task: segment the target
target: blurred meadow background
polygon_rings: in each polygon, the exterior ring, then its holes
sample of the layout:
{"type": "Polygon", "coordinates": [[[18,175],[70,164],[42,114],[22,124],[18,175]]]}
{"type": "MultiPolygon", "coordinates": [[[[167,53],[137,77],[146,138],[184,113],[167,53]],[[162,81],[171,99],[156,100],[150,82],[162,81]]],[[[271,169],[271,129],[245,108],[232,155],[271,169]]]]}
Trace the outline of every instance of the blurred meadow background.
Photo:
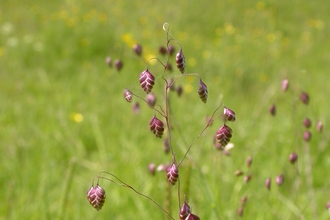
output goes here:
{"type": "MultiPolygon", "coordinates": [[[[212,140],[215,133],[222,124],[221,120],[216,120],[193,146],[180,170],[181,189],[186,192],[193,212],[202,219],[330,219],[326,205],[330,200],[329,100],[330,86],[329,74],[330,68],[330,18],[328,1],[286,0],[243,1],[233,0],[213,1],[184,0],[180,1],[62,0],[43,2],[39,0],[22,1],[16,0],[1,0],[0,6],[0,183],[3,194],[0,204],[0,219],[165,219],[165,214],[151,202],[130,190],[101,179],[100,184],[106,191],[107,198],[103,209],[98,212],[87,202],[86,195],[94,177],[102,170],[108,171],[165,207],[167,184],[164,172],[151,176],[147,168],[150,163],[166,164],[171,162],[171,155],[163,153],[163,140],[154,137],[147,124],[155,112],[139,100],[141,112],[137,115],[123,97],[124,87],[143,97],[137,77],[146,67],[146,62],[135,54],[132,49],[134,42],[143,46],[143,58],[158,57],[165,60],[158,52],[159,46],[166,46],[166,34],[162,28],[163,23],[168,22],[173,36],[182,45],[187,65],[186,72],[200,74],[209,91],[208,103],[202,103],[197,96],[198,77],[182,77],[177,83],[183,87],[183,96],[170,95],[173,115],[179,128],[173,130],[174,150],[179,159],[205,125],[206,120],[221,103],[235,111],[237,120],[229,125],[233,130],[232,142],[234,146],[228,157],[214,147],[212,140]],[[304,127],[302,122],[305,117],[311,118],[312,139],[308,142],[303,140],[304,127]],[[106,56],[123,61],[123,68],[119,71],[105,64],[106,56]],[[308,93],[310,100],[308,106],[300,101],[301,92],[308,93]],[[288,78],[290,84],[287,92],[281,91],[281,81],[288,78]],[[238,215],[241,199],[247,197],[242,217],[238,215]],[[289,155],[295,151],[299,157],[295,164],[289,163],[289,155]],[[281,173],[284,177],[284,183],[279,187],[274,180],[281,173]],[[317,120],[324,124],[323,132],[316,131],[317,120]],[[271,177],[271,190],[266,189],[264,181],[271,177]],[[268,112],[273,103],[276,107],[275,117],[268,112]],[[254,158],[251,167],[245,165],[248,157],[254,158]],[[242,176],[233,175],[238,170],[244,172],[242,176]],[[251,179],[245,184],[244,177],[250,175],[251,179]]],[[[163,80],[161,80],[162,66],[153,62],[148,67],[157,77],[155,93],[162,105],[163,80]]],[[[172,216],[177,219],[178,206],[176,186],[172,190],[172,216]]],[[[172,74],[180,75],[176,69],[172,74]]],[[[178,51],[179,45],[173,44],[178,51]]]]}

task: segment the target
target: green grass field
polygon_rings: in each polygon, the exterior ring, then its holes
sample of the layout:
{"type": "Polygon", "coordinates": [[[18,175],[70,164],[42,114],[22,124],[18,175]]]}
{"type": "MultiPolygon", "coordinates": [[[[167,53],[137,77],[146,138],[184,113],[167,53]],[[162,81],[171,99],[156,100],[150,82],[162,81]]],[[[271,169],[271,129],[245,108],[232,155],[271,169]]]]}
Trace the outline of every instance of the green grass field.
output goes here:
{"type": "MultiPolygon", "coordinates": [[[[0,5],[0,182],[3,197],[0,202],[0,219],[166,219],[164,212],[148,200],[130,190],[101,179],[100,184],[106,191],[107,198],[104,207],[98,213],[87,201],[85,194],[100,171],[111,172],[138,191],[149,196],[166,208],[168,184],[164,173],[159,172],[153,177],[148,170],[148,164],[169,164],[172,156],[163,152],[163,140],[154,137],[147,125],[154,112],[140,100],[140,114],[135,114],[123,97],[124,87],[141,96],[145,96],[139,84],[138,76],[146,67],[146,62],[132,52],[132,44],[137,43],[143,45],[143,58],[158,57],[164,62],[165,58],[158,54],[158,47],[166,45],[166,32],[162,29],[163,23],[168,22],[173,36],[182,45],[187,65],[186,72],[199,74],[208,87],[209,96],[206,105],[200,101],[197,94],[198,77],[182,77],[176,82],[184,88],[183,96],[170,95],[173,124],[173,148],[179,160],[204,127],[208,116],[223,103],[236,112],[237,122],[228,124],[233,130],[233,148],[228,157],[214,147],[211,139],[223,122],[219,118],[205,131],[194,145],[180,168],[181,193],[187,193],[192,212],[202,219],[306,219],[330,219],[326,205],[330,200],[329,112],[330,30],[329,1],[291,0],[240,1],[236,0],[212,1],[183,0],[179,1],[132,1],[112,0],[52,1],[48,3],[37,0],[26,1],[2,0],[0,5]],[[302,139],[305,129],[301,123],[306,116],[312,120],[310,143],[302,139]],[[124,65],[120,72],[104,63],[107,56],[122,60],[124,65]],[[302,91],[309,93],[310,101],[307,106],[300,101],[302,91]],[[288,78],[290,84],[288,92],[281,91],[281,81],[288,78]],[[244,195],[247,199],[242,217],[237,213],[244,195]],[[291,164],[288,158],[293,151],[299,155],[297,163],[291,164]],[[276,186],[275,177],[284,174],[284,184],[276,186]],[[316,121],[321,121],[325,127],[321,133],[316,130],[316,121]],[[276,116],[270,116],[269,107],[276,104],[276,116]],[[272,178],[271,190],[267,190],[265,183],[266,178],[272,178]],[[249,169],[245,162],[250,155],[254,159],[249,169]],[[244,172],[243,176],[234,176],[236,169],[244,172]],[[253,176],[247,184],[242,180],[248,175],[253,176]]],[[[158,97],[158,103],[163,105],[162,66],[156,63],[148,66],[158,78],[154,90],[158,97]]],[[[171,190],[171,215],[178,220],[177,184],[171,190]]],[[[176,69],[173,75],[181,75],[176,69]]]]}

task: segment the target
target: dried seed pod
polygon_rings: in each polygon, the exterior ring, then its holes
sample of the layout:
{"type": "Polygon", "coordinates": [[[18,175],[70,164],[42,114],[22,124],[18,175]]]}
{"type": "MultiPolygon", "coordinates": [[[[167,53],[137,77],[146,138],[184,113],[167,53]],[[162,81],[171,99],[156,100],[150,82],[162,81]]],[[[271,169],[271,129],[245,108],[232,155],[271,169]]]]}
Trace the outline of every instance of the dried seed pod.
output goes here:
{"type": "Polygon", "coordinates": [[[224,107],[224,119],[225,121],[229,121],[234,122],[236,120],[235,113],[235,112],[230,109],[226,107],[224,107]]]}
{"type": "Polygon", "coordinates": [[[124,89],[124,96],[126,100],[126,101],[131,102],[132,102],[132,97],[133,99],[132,95],[132,92],[130,90],[126,89],[124,89]]]}
{"type": "Polygon", "coordinates": [[[155,137],[161,138],[164,132],[164,123],[155,116],[153,116],[149,123],[149,127],[152,132],[157,136],[155,137]]]}
{"type": "Polygon", "coordinates": [[[172,165],[167,168],[167,178],[169,182],[171,185],[175,185],[176,181],[177,182],[179,175],[179,171],[176,165],[173,163],[172,165]]]}
{"type": "Polygon", "coordinates": [[[87,193],[87,198],[89,202],[97,211],[101,210],[104,204],[106,196],[105,194],[105,190],[97,184],[95,187],[91,186],[87,193]]]}
{"type": "Polygon", "coordinates": [[[232,129],[225,124],[220,128],[219,128],[217,132],[216,133],[216,138],[218,142],[219,143],[221,148],[223,148],[229,143],[230,139],[232,136],[232,129]]]}
{"type": "Polygon", "coordinates": [[[187,218],[184,220],[200,220],[200,218],[198,216],[191,213],[189,214],[188,214],[187,218]]]}
{"type": "Polygon", "coordinates": [[[155,83],[155,78],[148,70],[147,68],[146,70],[142,72],[139,76],[139,78],[140,84],[143,90],[148,94],[150,93],[155,83]]]}
{"type": "Polygon", "coordinates": [[[176,55],[176,65],[178,69],[179,69],[182,74],[185,72],[185,67],[186,67],[185,63],[185,59],[184,55],[182,51],[182,49],[180,49],[178,53],[176,55]]]}
{"type": "Polygon", "coordinates": [[[180,218],[180,220],[185,220],[186,218],[191,212],[190,206],[186,203],[188,202],[184,202],[180,210],[179,216],[180,218]]]}
{"type": "Polygon", "coordinates": [[[198,85],[198,93],[201,100],[205,103],[207,102],[208,94],[208,92],[206,84],[203,83],[201,79],[200,78],[198,85]]]}

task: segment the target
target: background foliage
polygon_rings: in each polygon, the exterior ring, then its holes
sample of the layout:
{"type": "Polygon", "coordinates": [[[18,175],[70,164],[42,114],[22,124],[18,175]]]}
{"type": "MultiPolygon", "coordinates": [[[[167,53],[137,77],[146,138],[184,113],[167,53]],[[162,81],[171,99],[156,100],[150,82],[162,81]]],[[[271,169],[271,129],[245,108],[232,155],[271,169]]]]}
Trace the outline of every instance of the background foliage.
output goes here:
{"type": "MultiPolygon", "coordinates": [[[[147,169],[149,163],[170,163],[170,156],[163,153],[161,140],[154,137],[148,129],[148,123],[154,111],[141,103],[141,114],[134,114],[130,105],[123,99],[122,92],[126,86],[136,93],[143,94],[138,83],[138,74],[145,69],[146,63],[135,55],[130,47],[136,42],[143,46],[145,58],[159,56],[158,47],[166,44],[166,34],[162,29],[163,22],[169,22],[174,36],[182,45],[187,61],[187,72],[198,72],[208,86],[210,96],[206,105],[197,96],[197,78],[182,78],[179,82],[184,88],[184,97],[171,96],[172,105],[181,130],[174,132],[176,152],[179,158],[205,125],[205,120],[222,102],[236,112],[237,121],[231,126],[234,132],[232,140],[234,146],[229,157],[214,149],[212,136],[221,125],[221,121],[214,123],[193,147],[181,173],[182,187],[189,187],[189,203],[200,219],[236,219],[241,197],[247,196],[248,200],[244,209],[243,219],[329,219],[325,205],[329,200],[329,131],[328,98],[330,83],[328,79],[330,58],[328,1],[291,0],[240,1],[234,0],[205,2],[196,0],[168,1],[76,0],[42,2],[38,0],[25,1],[3,0],[0,4],[0,162],[1,171],[0,178],[3,194],[0,204],[0,219],[119,219],[162,219],[165,215],[149,201],[124,188],[119,187],[105,181],[100,182],[108,194],[104,209],[97,213],[87,202],[86,193],[93,179],[102,169],[111,172],[138,190],[163,204],[166,184],[163,172],[151,177],[147,169]],[[306,144],[302,139],[304,117],[312,118],[312,140],[306,144]],[[122,60],[125,67],[119,72],[105,64],[106,56],[122,60]],[[246,175],[251,174],[253,178],[246,184],[241,177],[234,176],[235,170],[242,170],[246,175]],[[310,105],[304,105],[299,99],[302,90],[310,95],[310,105]],[[287,157],[293,151],[299,154],[298,164],[291,165],[287,157]],[[289,91],[285,93],[280,90],[281,81],[286,78],[290,81],[289,91]],[[278,188],[274,181],[279,173],[285,176],[284,184],[278,188]],[[272,187],[269,192],[263,183],[267,177],[272,177],[272,187]],[[324,125],[323,133],[317,133],[315,126],[320,119],[324,125]],[[253,165],[248,169],[244,163],[249,156],[253,156],[253,165]],[[276,103],[276,116],[272,117],[267,110],[276,103]]],[[[162,68],[156,64],[149,68],[160,76],[162,68]]],[[[173,189],[173,217],[178,205],[173,189]]],[[[156,89],[159,95],[163,88],[159,79],[156,89]]]]}

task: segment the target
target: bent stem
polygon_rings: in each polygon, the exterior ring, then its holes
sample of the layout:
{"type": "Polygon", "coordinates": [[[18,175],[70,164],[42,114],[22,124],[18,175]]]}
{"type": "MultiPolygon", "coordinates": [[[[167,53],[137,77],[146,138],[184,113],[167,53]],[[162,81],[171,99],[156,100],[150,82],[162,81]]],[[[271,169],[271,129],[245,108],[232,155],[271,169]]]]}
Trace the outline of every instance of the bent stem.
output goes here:
{"type": "MultiPolygon", "coordinates": [[[[127,184],[121,180],[113,174],[109,172],[105,171],[101,171],[97,177],[96,178],[98,179],[97,184],[98,184],[100,178],[101,179],[107,180],[120,186],[128,188],[132,190],[137,194],[149,200],[155,204],[157,206],[164,212],[165,212],[170,219],[175,220],[168,211],[167,211],[160,205],[154,200],[150,197],[138,191],[131,186],[127,184]],[[111,176],[115,178],[116,180],[116,181],[111,179],[107,177],[101,176],[102,174],[106,174],[111,176]],[[119,182],[116,182],[117,181],[119,182]]],[[[93,179],[93,183],[94,185],[94,180],[95,178],[93,179]]]]}

